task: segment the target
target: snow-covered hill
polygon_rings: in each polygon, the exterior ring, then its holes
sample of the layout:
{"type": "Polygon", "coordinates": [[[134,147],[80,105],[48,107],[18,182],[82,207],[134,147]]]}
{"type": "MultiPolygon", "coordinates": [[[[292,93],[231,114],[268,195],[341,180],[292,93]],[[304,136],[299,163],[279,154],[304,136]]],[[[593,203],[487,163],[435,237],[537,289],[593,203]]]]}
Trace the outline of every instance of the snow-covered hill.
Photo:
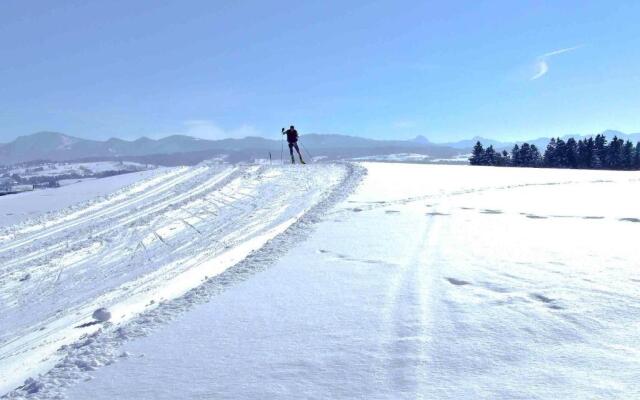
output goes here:
{"type": "Polygon", "coordinates": [[[0,249],[2,259],[0,327],[10,326],[0,340],[0,370],[6,390],[28,375],[33,378],[8,398],[135,399],[266,398],[485,399],[628,399],[640,396],[640,344],[636,333],[640,324],[640,260],[636,244],[640,226],[640,176],[633,172],[364,163],[360,167],[347,165],[208,167],[171,170],[99,201],[5,230],[0,249]],[[74,328],[92,322],[91,312],[105,306],[111,314],[110,322],[74,328]],[[367,175],[353,192],[362,167],[367,175]],[[59,343],[69,344],[54,354],[59,343]],[[47,374],[36,375],[57,363],[47,374]]]}

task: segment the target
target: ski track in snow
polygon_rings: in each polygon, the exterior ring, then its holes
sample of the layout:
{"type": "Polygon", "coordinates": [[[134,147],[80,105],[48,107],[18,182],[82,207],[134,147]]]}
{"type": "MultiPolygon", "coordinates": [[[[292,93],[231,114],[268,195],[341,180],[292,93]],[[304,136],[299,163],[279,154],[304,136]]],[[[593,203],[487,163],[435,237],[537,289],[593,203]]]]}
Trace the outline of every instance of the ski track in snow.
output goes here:
{"type": "Polygon", "coordinates": [[[13,226],[0,228],[0,326],[12,328],[0,331],[0,393],[10,390],[28,377],[50,370],[36,379],[31,378],[19,389],[6,395],[9,399],[30,396],[48,398],[60,396],[59,390],[99,366],[111,363],[117,358],[119,346],[129,338],[143,334],[200,301],[204,301],[233,281],[246,278],[275,259],[293,243],[302,239],[312,223],[353,188],[364,173],[363,168],[349,164],[327,164],[301,167],[233,166],[202,165],[190,168],[177,168],[125,188],[111,195],[13,226]],[[109,323],[94,323],[90,315],[99,307],[108,307],[113,315],[109,323]]]}

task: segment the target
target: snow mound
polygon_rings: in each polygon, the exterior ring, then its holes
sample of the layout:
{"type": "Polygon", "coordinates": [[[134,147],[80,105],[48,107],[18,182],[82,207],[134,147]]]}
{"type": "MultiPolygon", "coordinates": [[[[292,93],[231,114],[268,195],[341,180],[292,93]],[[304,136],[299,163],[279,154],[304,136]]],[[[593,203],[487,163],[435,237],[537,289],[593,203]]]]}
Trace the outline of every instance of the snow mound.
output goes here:
{"type": "Polygon", "coordinates": [[[109,309],[103,308],[99,308],[93,312],[92,317],[98,321],[103,322],[109,321],[111,318],[111,312],[107,310],[109,309]]]}

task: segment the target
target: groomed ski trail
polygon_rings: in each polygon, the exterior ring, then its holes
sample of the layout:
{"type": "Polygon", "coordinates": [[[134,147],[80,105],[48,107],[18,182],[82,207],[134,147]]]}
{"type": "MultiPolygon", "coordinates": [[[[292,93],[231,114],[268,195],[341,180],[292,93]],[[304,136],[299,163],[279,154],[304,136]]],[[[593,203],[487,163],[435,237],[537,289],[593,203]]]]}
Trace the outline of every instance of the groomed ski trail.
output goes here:
{"type": "MultiPolygon", "coordinates": [[[[69,356],[69,352],[78,341],[104,331],[111,332],[171,299],[177,298],[241,261],[286,232],[308,226],[319,214],[348,192],[362,173],[360,168],[349,164],[322,164],[302,167],[237,166],[205,165],[188,168],[177,168],[155,177],[132,185],[104,198],[87,202],[44,217],[0,229],[0,326],[6,327],[0,334],[0,395],[14,389],[27,378],[50,369],[69,356]],[[109,323],[92,325],[92,312],[99,307],[107,307],[113,314],[109,323]]],[[[271,245],[255,254],[278,254],[271,245]]],[[[289,237],[278,246],[285,249],[295,238],[289,237]]]]}

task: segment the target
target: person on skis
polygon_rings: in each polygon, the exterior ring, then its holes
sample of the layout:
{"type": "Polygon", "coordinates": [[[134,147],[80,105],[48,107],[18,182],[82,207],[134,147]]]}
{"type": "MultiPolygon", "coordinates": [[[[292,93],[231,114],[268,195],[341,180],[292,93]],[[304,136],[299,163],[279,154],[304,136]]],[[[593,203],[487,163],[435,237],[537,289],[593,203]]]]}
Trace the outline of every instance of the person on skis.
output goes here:
{"type": "Polygon", "coordinates": [[[282,134],[287,136],[287,140],[289,148],[291,159],[292,164],[296,163],[295,162],[293,151],[294,147],[299,157],[300,163],[305,164],[301,154],[297,143],[298,139],[298,133],[292,124],[289,129],[285,131],[282,127],[282,134]]]}

